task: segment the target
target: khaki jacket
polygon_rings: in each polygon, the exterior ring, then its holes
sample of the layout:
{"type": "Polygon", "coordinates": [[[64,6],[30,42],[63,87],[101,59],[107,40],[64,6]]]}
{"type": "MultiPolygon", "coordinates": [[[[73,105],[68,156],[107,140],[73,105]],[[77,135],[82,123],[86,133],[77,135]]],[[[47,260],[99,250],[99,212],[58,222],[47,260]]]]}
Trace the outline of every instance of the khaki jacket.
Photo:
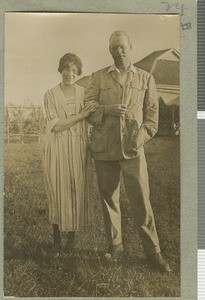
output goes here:
{"type": "Polygon", "coordinates": [[[99,105],[98,109],[88,117],[88,121],[93,125],[93,130],[91,136],[91,142],[90,146],[95,160],[118,160],[123,158],[130,159],[137,157],[143,149],[143,145],[152,137],[156,134],[158,127],[158,99],[154,79],[151,74],[132,65],[132,70],[130,70],[130,76],[123,87],[117,79],[116,72],[112,71],[111,67],[104,68],[92,74],[85,96],[85,102],[90,101],[96,101],[99,105]],[[127,103],[127,110],[124,117],[105,114],[104,109],[105,105],[118,104],[122,103],[127,103]]]}

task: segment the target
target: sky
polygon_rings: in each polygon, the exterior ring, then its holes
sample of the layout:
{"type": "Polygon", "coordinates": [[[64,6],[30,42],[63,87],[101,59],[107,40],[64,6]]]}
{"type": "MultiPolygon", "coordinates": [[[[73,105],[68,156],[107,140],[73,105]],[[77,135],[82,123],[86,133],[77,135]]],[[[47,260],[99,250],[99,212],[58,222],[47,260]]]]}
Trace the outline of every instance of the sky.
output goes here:
{"type": "Polygon", "coordinates": [[[173,48],[180,52],[180,33],[179,16],[175,15],[128,14],[60,13],[6,13],[5,22],[4,68],[5,81],[5,94],[4,101],[6,106],[9,102],[15,105],[21,105],[28,99],[37,105],[43,105],[43,99],[46,91],[60,83],[61,79],[61,74],[57,71],[60,58],[67,52],[75,53],[81,58],[83,65],[83,72],[82,76],[88,75],[97,70],[110,65],[114,62],[109,52],[109,36],[116,30],[125,30],[129,35],[133,44],[132,61],[134,63],[145,57],[154,51],[173,48]]]}

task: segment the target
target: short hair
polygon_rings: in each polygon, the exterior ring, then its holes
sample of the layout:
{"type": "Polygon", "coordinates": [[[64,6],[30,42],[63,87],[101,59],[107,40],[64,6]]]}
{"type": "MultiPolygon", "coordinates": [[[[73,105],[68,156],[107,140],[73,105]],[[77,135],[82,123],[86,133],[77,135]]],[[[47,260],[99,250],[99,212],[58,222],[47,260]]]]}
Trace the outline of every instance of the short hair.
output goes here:
{"type": "Polygon", "coordinates": [[[114,32],[113,32],[110,37],[109,42],[109,47],[111,45],[111,41],[114,36],[118,36],[122,35],[126,36],[127,39],[130,45],[132,45],[130,39],[130,38],[127,32],[126,32],[122,30],[118,30],[114,32]]]}
{"type": "Polygon", "coordinates": [[[71,53],[67,53],[60,59],[59,64],[58,70],[61,74],[64,69],[69,67],[73,64],[75,64],[77,67],[78,71],[78,75],[81,75],[82,73],[82,62],[80,58],[76,55],[71,53]]]}

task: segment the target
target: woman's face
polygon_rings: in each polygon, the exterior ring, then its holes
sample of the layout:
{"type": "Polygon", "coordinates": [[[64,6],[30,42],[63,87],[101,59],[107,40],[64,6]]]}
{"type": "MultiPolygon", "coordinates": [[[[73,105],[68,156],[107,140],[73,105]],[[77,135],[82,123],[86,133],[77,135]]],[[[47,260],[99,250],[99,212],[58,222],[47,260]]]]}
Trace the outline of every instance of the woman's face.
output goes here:
{"type": "Polygon", "coordinates": [[[62,76],[62,82],[66,85],[68,86],[74,83],[76,78],[78,75],[78,69],[76,65],[74,64],[73,64],[68,67],[64,68],[61,74],[62,76]]]}

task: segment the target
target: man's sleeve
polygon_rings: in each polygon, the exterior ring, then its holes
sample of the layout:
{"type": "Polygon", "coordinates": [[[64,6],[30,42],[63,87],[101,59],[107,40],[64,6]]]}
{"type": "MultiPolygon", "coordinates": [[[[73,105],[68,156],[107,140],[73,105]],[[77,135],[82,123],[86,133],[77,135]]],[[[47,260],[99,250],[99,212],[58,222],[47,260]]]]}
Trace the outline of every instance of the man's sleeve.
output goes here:
{"type": "Polygon", "coordinates": [[[156,89],[155,81],[154,80],[153,75],[151,75],[148,80],[148,87],[146,91],[144,100],[143,117],[143,122],[138,131],[136,137],[137,148],[138,148],[144,144],[156,134],[158,129],[158,120],[159,110],[158,97],[156,89]]]}
{"type": "MultiPolygon", "coordinates": [[[[93,73],[89,81],[88,87],[85,93],[85,105],[86,103],[91,101],[91,102],[99,104],[100,88],[99,83],[97,79],[97,77],[95,73],[93,73]]],[[[102,124],[104,108],[102,105],[99,105],[96,111],[88,116],[87,119],[87,121],[93,125],[102,124]]]]}

